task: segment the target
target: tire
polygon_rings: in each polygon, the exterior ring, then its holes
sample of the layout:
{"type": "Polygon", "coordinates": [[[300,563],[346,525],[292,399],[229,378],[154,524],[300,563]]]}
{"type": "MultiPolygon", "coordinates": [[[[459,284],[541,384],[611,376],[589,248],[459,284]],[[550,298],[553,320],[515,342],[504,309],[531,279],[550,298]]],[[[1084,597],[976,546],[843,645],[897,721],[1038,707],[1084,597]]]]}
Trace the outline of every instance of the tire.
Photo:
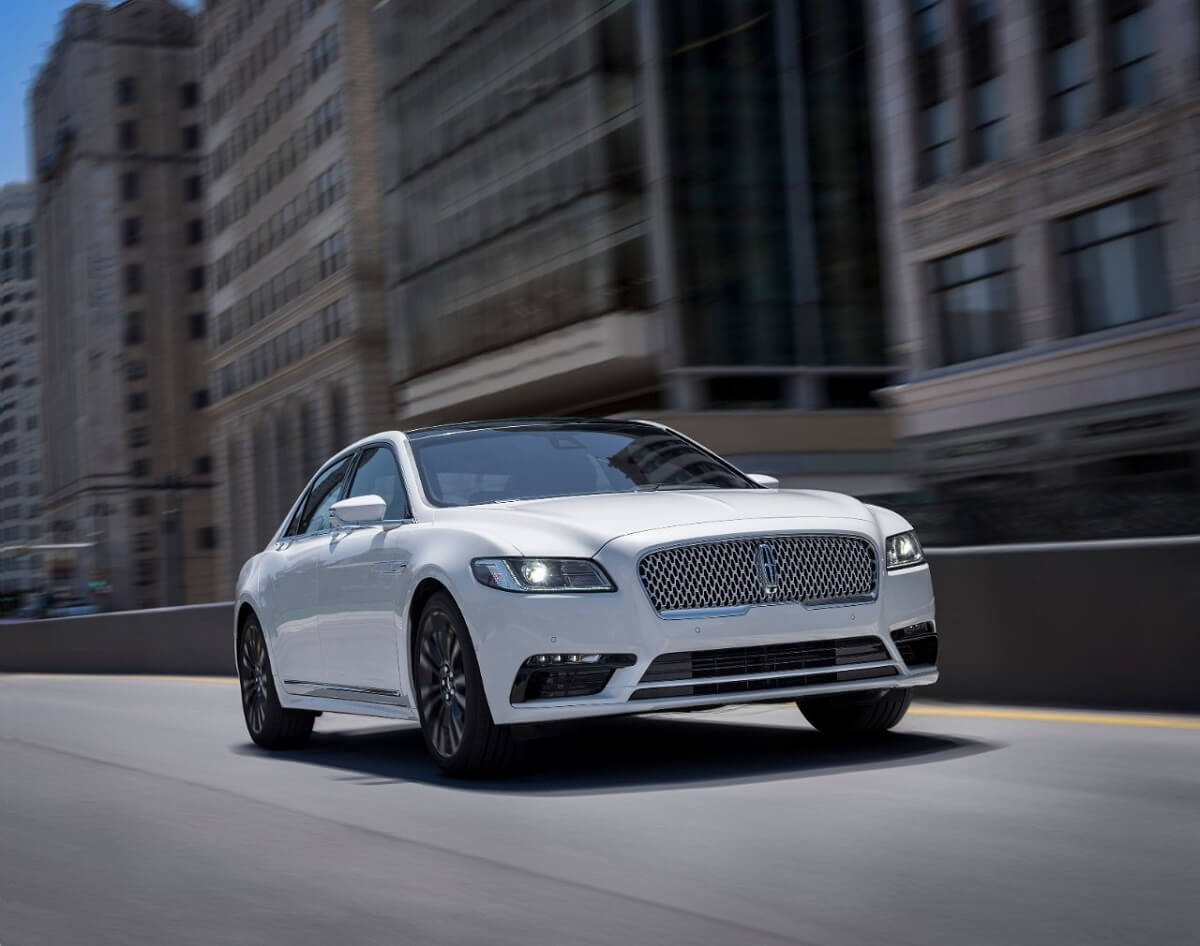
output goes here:
{"type": "Polygon", "coordinates": [[[256,617],[251,614],[243,624],[239,637],[237,661],[243,713],[249,735],[256,745],[272,750],[291,749],[303,746],[308,740],[314,724],[315,714],[309,711],[286,709],[279,702],[264,636],[256,617]]]}
{"type": "Polygon", "coordinates": [[[422,732],[429,753],[437,764],[450,776],[476,778],[501,774],[510,767],[515,757],[515,747],[510,728],[495,725],[489,709],[475,653],[465,621],[452,598],[443,591],[431,596],[422,611],[413,642],[412,664],[414,689],[422,732]]]}
{"type": "Polygon", "coordinates": [[[894,688],[890,689],[846,694],[795,701],[805,717],[819,732],[831,736],[846,738],[877,736],[889,730],[899,723],[906,713],[912,700],[912,688],[894,688]]]}

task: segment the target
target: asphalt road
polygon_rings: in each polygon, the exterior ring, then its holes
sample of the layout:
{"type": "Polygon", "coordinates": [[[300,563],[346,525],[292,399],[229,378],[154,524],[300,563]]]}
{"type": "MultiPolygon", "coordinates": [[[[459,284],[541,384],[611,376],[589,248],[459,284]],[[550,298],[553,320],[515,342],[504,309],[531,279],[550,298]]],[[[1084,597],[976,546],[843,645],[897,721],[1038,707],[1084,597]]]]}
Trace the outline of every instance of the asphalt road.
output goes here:
{"type": "Polygon", "coordinates": [[[870,747],[833,747],[807,727],[793,708],[775,706],[608,722],[534,745],[522,776],[485,784],[449,782],[426,760],[418,732],[408,726],[325,716],[309,750],[273,755],[255,749],[244,735],[233,682],[209,680],[0,676],[0,945],[122,944],[548,944],[950,944],[954,946],[1196,944],[1200,881],[1200,720],[1083,717],[919,707],[888,740],[870,747]]]}

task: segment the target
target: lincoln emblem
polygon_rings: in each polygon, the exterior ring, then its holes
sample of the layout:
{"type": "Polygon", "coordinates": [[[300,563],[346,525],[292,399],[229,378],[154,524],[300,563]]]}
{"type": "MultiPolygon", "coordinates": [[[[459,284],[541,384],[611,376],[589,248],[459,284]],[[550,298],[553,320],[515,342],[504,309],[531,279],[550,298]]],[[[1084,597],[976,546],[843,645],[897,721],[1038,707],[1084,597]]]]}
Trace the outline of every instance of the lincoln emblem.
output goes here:
{"type": "Polygon", "coordinates": [[[772,593],[778,590],[779,584],[778,570],[773,551],[769,544],[764,543],[759,545],[756,551],[756,560],[760,579],[766,592],[772,593]]]}

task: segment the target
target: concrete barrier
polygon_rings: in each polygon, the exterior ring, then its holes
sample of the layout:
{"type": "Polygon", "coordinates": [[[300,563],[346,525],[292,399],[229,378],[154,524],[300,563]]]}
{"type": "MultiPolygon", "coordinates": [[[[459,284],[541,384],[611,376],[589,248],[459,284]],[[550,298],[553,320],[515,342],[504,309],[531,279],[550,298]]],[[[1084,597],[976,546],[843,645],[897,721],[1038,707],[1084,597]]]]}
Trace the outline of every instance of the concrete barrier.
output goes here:
{"type": "Polygon", "coordinates": [[[206,675],[231,675],[235,673],[232,638],[233,602],[57,618],[0,625],[0,672],[25,672],[206,675]]]}
{"type": "Polygon", "coordinates": [[[937,602],[941,679],[926,695],[951,700],[1200,712],[1200,536],[1177,538],[929,550],[937,602]]]}
{"type": "MultiPolygon", "coordinates": [[[[949,700],[1200,712],[1200,538],[1187,538],[928,550],[936,589],[942,680],[921,695],[949,700]]],[[[0,672],[232,674],[231,603],[0,624],[0,672]]]]}

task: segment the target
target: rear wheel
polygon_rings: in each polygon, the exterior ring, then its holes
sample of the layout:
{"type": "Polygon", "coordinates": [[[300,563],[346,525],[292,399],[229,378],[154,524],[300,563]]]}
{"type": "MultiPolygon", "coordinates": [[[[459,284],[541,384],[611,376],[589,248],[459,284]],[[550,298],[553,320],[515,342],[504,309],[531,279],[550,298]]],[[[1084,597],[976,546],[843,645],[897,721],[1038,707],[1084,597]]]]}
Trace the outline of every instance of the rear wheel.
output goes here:
{"type": "Polygon", "coordinates": [[[238,650],[238,669],[243,711],[248,732],[255,743],[267,749],[287,749],[301,747],[310,737],[315,715],[309,711],[285,709],[279,702],[272,674],[270,660],[261,628],[256,618],[251,615],[244,623],[240,634],[238,650]]]}
{"type": "Polygon", "coordinates": [[[449,774],[462,777],[480,777],[500,773],[510,765],[514,756],[514,746],[510,729],[494,724],[487,702],[477,661],[464,619],[450,596],[439,591],[430,598],[421,615],[414,641],[413,670],[420,722],[428,751],[440,767],[449,774]]]}
{"type": "Polygon", "coordinates": [[[797,701],[797,705],[808,721],[819,731],[827,735],[849,738],[877,735],[891,729],[901,721],[910,706],[912,695],[911,688],[892,688],[892,689],[833,695],[797,701]]]}

